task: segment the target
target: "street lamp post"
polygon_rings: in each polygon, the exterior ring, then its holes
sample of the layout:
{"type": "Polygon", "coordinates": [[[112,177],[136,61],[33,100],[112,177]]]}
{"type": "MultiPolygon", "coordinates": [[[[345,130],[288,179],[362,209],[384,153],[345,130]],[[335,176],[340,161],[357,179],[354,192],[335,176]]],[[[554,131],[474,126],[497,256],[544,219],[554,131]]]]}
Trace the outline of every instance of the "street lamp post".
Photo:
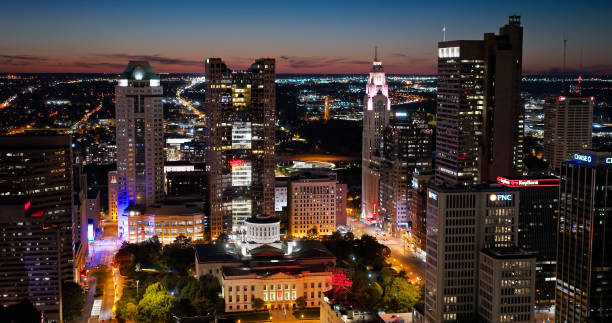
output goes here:
{"type": "Polygon", "coordinates": [[[137,290],[137,302],[139,299],[139,280],[136,280],[137,290]]]}

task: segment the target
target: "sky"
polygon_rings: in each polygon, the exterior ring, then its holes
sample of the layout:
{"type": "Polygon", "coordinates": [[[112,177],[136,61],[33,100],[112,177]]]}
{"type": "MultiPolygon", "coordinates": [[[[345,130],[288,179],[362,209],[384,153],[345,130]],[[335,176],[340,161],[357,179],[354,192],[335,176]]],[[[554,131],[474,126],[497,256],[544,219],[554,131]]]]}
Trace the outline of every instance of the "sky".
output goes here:
{"type": "Polygon", "coordinates": [[[567,38],[567,70],[586,73],[612,74],[612,1],[515,0],[511,1],[448,1],[444,0],[360,1],[299,1],[289,0],[243,1],[239,0],[149,1],[109,0],[101,1],[3,1],[0,5],[0,73],[77,72],[121,72],[130,59],[148,59],[156,72],[204,73],[203,61],[207,57],[222,57],[231,68],[245,69],[258,57],[276,57],[278,73],[368,73],[373,57],[374,45],[379,47],[379,56],[388,74],[401,73],[436,74],[436,44],[443,39],[442,27],[446,25],[446,39],[482,39],[484,32],[497,32],[508,20],[508,15],[521,14],[524,29],[523,68],[527,74],[561,71],[564,34],[567,38]]]}

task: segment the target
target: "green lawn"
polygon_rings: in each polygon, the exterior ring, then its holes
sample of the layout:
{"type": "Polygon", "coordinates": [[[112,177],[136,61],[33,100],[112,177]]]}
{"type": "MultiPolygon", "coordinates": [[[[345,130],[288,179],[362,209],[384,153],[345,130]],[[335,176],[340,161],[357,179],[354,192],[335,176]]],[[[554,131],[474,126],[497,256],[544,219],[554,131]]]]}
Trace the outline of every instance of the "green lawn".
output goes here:
{"type": "Polygon", "coordinates": [[[321,309],[317,308],[315,309],[311,309],[297,310],[293,312],[293,314],[297,319],[301,319],[301,315],[303,314],[304,315],[304,319],[319,319],[320,317],[320,310],[321,309]]]}
{"type": "Polygon", "coordinates": [[[227,318],[232,319],[236,322],[239,320],[242,322],[263,322],[268,320],[269,318],[269,312],[267,311],[258,311],[256,312],[252,312],[232,313],[228,313],[224,315],[223,314],[223,318],[227,318]]]}

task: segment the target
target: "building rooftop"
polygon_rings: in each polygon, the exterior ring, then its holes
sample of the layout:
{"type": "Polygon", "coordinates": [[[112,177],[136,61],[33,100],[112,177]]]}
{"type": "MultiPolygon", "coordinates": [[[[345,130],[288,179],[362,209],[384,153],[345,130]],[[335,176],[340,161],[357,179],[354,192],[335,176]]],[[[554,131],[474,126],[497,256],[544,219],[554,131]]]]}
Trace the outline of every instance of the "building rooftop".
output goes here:
{"type": "Polygon", "coordinates": [[[121,75],[121,79],[138,80],[144,80],[159,79],[159,76],[155,73],[150,65],[148,61],[130,61],[121,75]]]}
{"type": "Polygon", "coordinates": [[[274,223],[280,222],[280,219],[278,217],[271,215],[267,215],[261,214],[259,215],[253,216],[250,218],[246,220],[246,222],[253,223],[265,224],[274,223]]]}
{"type": "Polygon", "coordinates": [[[312,240],[304,240],[300,241],[291,241],[286,244],[292,244],[292,249],[290,253],[285,244],[282,250],[266,243],[251,251],[251,256],[244,256],[241,252],[241,246],[233,243],[201,244],[196,245],[196,258],[199,263],[224,262],[236,262],[240,261],[256,265],[259,260],[270,264],[273,259],[277,263],[284,261],[297,261],[311,259],[329,259],[331,262],[335,257],[321,242],[312,240]]]}
{"type": "Polygon", "coordinates": [[[473,185],[463,186],[465,185],[452,185],[445,183],[444,184],[430,187],[433,191],[449,193],[473,191],[484,192],[510,191],[514,191],[500,184],[496,183],[485,183],[473,185]]]}
{"type": "Polygon", "coordinates": [[[333,171],[327,168],[301,168],[291,173],[291,181],[307,181],[314,180],[333,181],[337,181],[337,174],[333,171]]]}
{"type": "Polygon", "coordinates": [[[252,274],[259,276],[265,277],[280,273],[284,273],[292,275],[296,275],[305,272],[318,273],[329,272],[325,265],[317,264],[311,264],[301,265],[295,261],[291,263],[267,263],[268,265],[264,267],[257,267],[253,266],[243,267],[223,267],[223,274],[225,277],[238,276],[244,276],[252,274]]]}
{"type": "Polygon", "coordinates": [[[537,253],[528,251],[515,246],[510,247],[504,247],[486,248],[480,251],[495,259],[524,259],[535,258],[537,253]]]}

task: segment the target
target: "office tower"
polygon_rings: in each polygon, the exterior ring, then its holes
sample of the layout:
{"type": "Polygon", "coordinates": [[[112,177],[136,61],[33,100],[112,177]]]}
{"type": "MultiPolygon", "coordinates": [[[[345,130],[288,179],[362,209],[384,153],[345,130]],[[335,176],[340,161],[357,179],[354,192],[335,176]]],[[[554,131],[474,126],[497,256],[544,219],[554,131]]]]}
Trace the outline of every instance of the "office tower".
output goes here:
{"type": "MultiPolygon", "coordinates": [[[[31,230],[38,232],[31,237],[23,237],[22,246],[27,248],[27,241],[35,241],[38,235],[45,235],[47,240],[35,247],[31,245],[29,251],[36,252],[42,249],[44,253],[52,253],[54,258],[49,260],[52,267],[46,268],[46,259],[38,263],[23,261],[33,270],[40,265],[41,270],[52,270],[56,273],[49,272],[49,284],[55,288],[63,281],[72,281],[75,275],[74,264],[75,246],[73,242],[73,221],[71,137],[67,135],[54,135],[42,133],[32,133],[22,135],[4,136],[0,137],[0,196],[15,196],[27,199],[26,203],[21,206],[24,211],[37,211],[27,216],[36,219],[36,225],[27,221],[21,224],[25,227],[33,226],[31,230]]],[[[29,282],[35,296],[34,305],[48,313],[50,317],[59,317],[59,301],[57,297],[43,296],[50,291],[42,291],[44,283],[29,282]]],[[[18,220],[24,214],[11,212],[0,227],[7,230],[15,230],[22,222],[18,220]]],[[[0,248],[0,257],[19,257],[18,253],[27,251],[0,248]]],[[[16,246],[20,243],[5,235],[10,240],[5,242],[16,246]]],[[[4,270],[0,270],[0,277],[7,277],[4,270]]],[[[40,254],[26,256],[39,258],[40,254]]],[[[28,235],[27,230],[20,233],[28,235]]]]}
{"type": "Polygon", "coordinates": [[[573,154],[578,153],[584,149],[591,149],[592,141],[593,111],[593,97],[583,97],[575,92],[567,96],[549,97],[545,100],[544,109],[545,116],[544,139],[544,160],[549,161],[549,169],[552,171],[559,170],[562,162],[573,159],[573,154]]]}
{"type": "Polygon", "coordinates": [[[433,185],[433,174],[431,169],[426,172],[421,172],[417,170],[413,172],[411,189],[412,191],[411,218],[412,223],[411,230],[411,241],[416,249],[422,255],[426,249],[426,241],[427,227],[426,223],[427,213],[427,203],[428,187],[433,185]]]}
{"type": "Polygon", "coordinates": [[[362,152],[362,191],[361,195],[362,203],[362,217],[372,221],[377,218],[380,174],[380,162],[383,139],[383,133],[389,122],[389,118],[391,102],[389,97],[388,86],[382,64],[378,59],[376,51],[375,53],[374,62],[368,78],[364,100],[363,125],[362,152]]]}
{"type": "Polygon", "coordinates": [[[609,251],[612,250],[612,223],[609,219],[612,202],[612,195],[609,184],[612,180],[612,151],[587,150],[575,155],[575,160],[562,163],[561,170],[557,248],[557,278],[555,302],[555,321],[560,322],[608,322],[612,316],[612,270],[612,258],[609,251]]]}
{"type": "Polygon", "coordinates": [[[336,183],[336,225],[347,225],[347,198],[348,188],[347,184],[336,183]]]}
{"type": "Polygon", "coordinates": [[[87,207],[87,198],[88,192],[87,175],[83,170],[83,166],[79,164],[73,166],[73,212],[73,230],[74,256],[75,282],[79,282],[82,278],[80,275],[84,269],[89,255],[88,232],[87,207]]]}
{"type": "Polygon", "coordinates": [[[62,232],[54,226],[48,225],[43,216],[44,209],[34,209],[31,205],[31,200],[24,196],[1,196],[0,201],[0,255],[1,259],[0,288],[2,295],[0,299],[0,308],[16,304],[27,298],[50,319],[58,320],[60,316],[61,282],[60,276],[64,275],[64,280],[71,280],[62,271],[63,264],[62,249],[63,241],[62,232]]]}
{"type": "Polygon", "coordinates": [[[535,297],[534,288],[536,261],[535,255],[517,247],[501,247],[499,248],[486,248],[480,252],[478,308],[479,322],[499,323],[504,322],[522,322],[527,323],[534,322],[534,314],[533,301],[535,297]]]}
{"type": "Polygon", "coordinates": [[[117,220],[117,171],[108,171],[108,209],[109,215],[113,220],[117,220]]]}
{"type": "Polygon", "coordinates": [[[411,186],[413,173],[415,170],[423,172],[431,171],[432,163],[432,147],[433,143],[432,130],[427,122],[426,114],[415,109],[393,108],[393,114],[383,134],[383,143],[381,161],[379,193],[378,203],[379,207],[378,217],[383,227],[394,233],[398,232],[399,228],[407,228],[411,217],[412,190],[411,186]]]}
{"type": "Polygon", "coordinates": [[[210,199],[211,233],[213,239],[222,233],[237,232],[242,229],[245,220],[256,214],[274,214],[275,178],[274,174],[275,162],[274,156],[275,132],[275,60],[271,58],[257,59],[247,71],[231,71],[220,58],[208,58],[205,65],[206,75],[206,102],[208,134],[207,157],[208,185],[210,199]]]}
{"type": "Polygon", "coordinates": [[[522,39],[523,29],[520,25],[520,16],[511,16],[508,24],[500,28],[500,34],[486,33],[483,40],[464,40],[446,41],[438,43],[438,74],[436,160],[436,184],[446,183],[464,185],[480,183],[487,180],[494,181],[497,176],[509,176],[523,173],[523,125],[524,113],[520,95],[520,88],[522,61],[522,39]]]}
{"type": "Polygon", "coordinates": [[[431,322],[475,321],[477,312],[479,253],[483,248],[504,247],[513,247],[517,240],[517,220],[519,209],[519,195],[517,191],[508,189],[498,184],[484,184],[476,187],[468,187],[460,185],[452,186],[435,186],[429,188],[427,206],[427,243],[425,284],[425,309],[427,320],[431,322]]]}
{"type": "Polygon", "coordinates": [[[336,231],[336,220],[337,178],[336,173],[326,169],[302,169],[291,174],[288,186],[288,197],[289,223],[290,235],[294,237],[304,237],[309,235],[309,231],[315,229],[317,235],[330,235],[336,231]]]}
{"type": "Polygon", "coordinates": [[[498,177],[497,182],[502,185],[518,191],[520,200],[518,223],[518,242],[517,246],[531,252],[536,252],[536,273],[535,282],[536,290],[535,297],[536,305],[544,309],[554,305],[556,273],[556,247],[559,195],[559,178],[552,176],[518,176],[516,177],[498,177]]]}
{"type": "Polygon", "coordinates": [[[130,61],[120,78],[115,90],[117,159],[117,191],[118,235],[123,238],[127,237],[127,208],[132,205],[147,207],[163,201],[164,186],[163,167],[164,160],[163,125],[163,107],[162,102],[163,92],[158,75],[156,75],[147,61],[130,61]]]}

